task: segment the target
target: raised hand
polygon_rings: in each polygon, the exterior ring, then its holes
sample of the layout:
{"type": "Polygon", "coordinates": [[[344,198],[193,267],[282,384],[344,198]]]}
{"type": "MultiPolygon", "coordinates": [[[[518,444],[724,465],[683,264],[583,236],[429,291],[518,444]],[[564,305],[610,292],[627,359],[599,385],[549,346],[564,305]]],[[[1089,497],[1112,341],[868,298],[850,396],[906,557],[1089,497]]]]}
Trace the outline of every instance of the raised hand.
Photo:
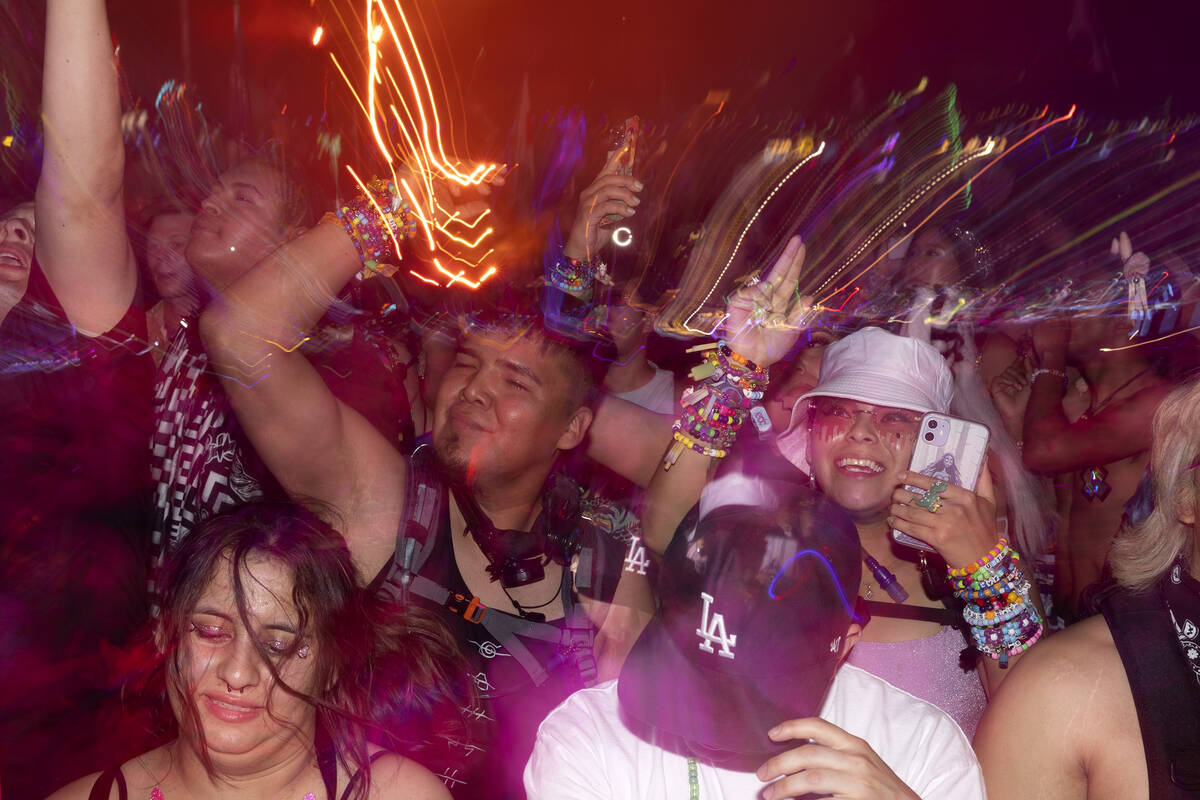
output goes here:
{"type": "Polygon", "coordinates": [[[991,396],[996,407],[1006,421],[1022,420],[1031,394],[1032,385],[1031,380],[1033,368],[1027,357],[1019,356],[999,375],[992,380],[989,389],[991,396]]]}
{"type": "Polygon", "coordinates": [[[642,183],[632,176],[621,174],[618,169],[620,151],[616,151],[593,182],[581,193],[577,213],[564,247],[564,255],[587,262],[597,257],[601,242],[599,223],[608,215],[615,214],[625,218],[633,216],[641,200],[638,194],[644,187],[642,183]]]}
{"type": "Polygon", "coordinates": [[[764,368],[781,359],[797,341],[806,315],[811,308],[811,298],[798,296],[799,277],[803,268],[806,252],[801,240],[797,235],[789,240],[783,252],[765,275],[752,280],[730,296],[726,307],[725,338],[736,352],[764,368]]]}

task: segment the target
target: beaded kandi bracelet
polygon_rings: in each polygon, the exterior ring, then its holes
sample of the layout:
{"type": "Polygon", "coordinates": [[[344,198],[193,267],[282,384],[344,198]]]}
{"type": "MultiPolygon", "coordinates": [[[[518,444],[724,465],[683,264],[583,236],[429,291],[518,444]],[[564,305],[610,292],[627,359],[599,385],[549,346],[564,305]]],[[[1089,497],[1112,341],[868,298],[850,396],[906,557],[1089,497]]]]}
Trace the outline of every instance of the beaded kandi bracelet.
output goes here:
{"type": "Polygon", "coordinates": [[[999,661],[1001,668],[1007,667],[1009,657],[1022,653],[1038,641],[1043,631],[1042,618],[1028,596],[1032,588],[1019,566],[1020,556],[1002,538],[987,554],[963,568],[952,568],[948,570],[957,596],[965,601],[963,617],[971,629],[972,638],[979,652],[999,661]]]}
{"type": "Polygon", "coordinates": [[[764,410],[754,402],[762,397],[768,378],[767,371],[732,350],[725,341],[714,343],[690,348],[687,352],[702,352],[703,361],[689,373],[695,383],[686,390],[681,399],[680,415],[673,425],[673,443],[664,460],[664,469],[669,470],[686,448],[712,458],[726,457],[748,415],[761,434],[770,430],[770,422],[764,410]]]}
{"type": "Polygon", "coordinates": [[[576,259],[561,253],[548,267],[547,282],[557,289],[585,301],[591,298],[596,282],[611,283],[607,271],[607,265],[601,260],[592,261],[576,259]]]}
{"type": "Polygon", "coordinates": [[[366,191],[339,206],[336,215],[357,250],[364,269],[360,277],[376,272],[388,276],[394,274],[400,255],[396,250],[399,243],[416,235],[418,218],[392,182],[376,177],[366,183],[366,191]]]}

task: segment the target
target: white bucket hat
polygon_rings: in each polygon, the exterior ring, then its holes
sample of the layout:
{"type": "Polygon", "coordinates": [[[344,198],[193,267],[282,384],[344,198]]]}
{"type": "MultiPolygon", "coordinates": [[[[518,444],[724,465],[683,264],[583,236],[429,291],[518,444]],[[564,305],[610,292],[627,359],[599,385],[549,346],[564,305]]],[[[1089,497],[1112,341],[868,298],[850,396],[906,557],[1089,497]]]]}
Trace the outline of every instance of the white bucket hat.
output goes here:
{"type": "Polygon", "coordinates": [[[818,385],[799,399],[793,407],[788,430],[778,437],[779,451],[793,464],[807,474],[811,474],[808,458],[808,411],[812,399],[818,397],[834,397],[920,412],[948,412],[954,390],[953,376],[942,355],[930,344],[912,338],[895,335],[876,327],[867,327],[829,346],[823,354],[818,385]]]}

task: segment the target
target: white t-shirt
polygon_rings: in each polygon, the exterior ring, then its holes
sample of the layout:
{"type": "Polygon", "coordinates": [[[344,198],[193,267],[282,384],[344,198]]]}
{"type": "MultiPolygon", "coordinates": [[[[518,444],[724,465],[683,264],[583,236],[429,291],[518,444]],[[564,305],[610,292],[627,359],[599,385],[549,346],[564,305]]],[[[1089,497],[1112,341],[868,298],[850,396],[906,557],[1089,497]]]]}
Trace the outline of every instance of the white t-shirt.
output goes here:
{"type": "MultiPolygon", "coordinates": [[[[529,800],[585,800],[639,798],[689,800],[688,759],[640,740],[620,722],[616,680],[574,693],[542,722],[530,761],[525,768],[524,781],[529,800]]],[[[986,796],[981,770],[970,744],[956,723],[941,710],[852,665],[845,664],[839,669],[819,716],[867,742],[890,768],[923,800],[983,800],[986,796]]],[[[735,772],[699,762],[699,795],[704,800],[756,800],[765,785],[752,773],[735,772]]]]}
{"type": "Polygon", "coordinates": [[[655,370],[655,374],[647,383],[636,389],[627,392],[613,393],[614,396],[635,404],[658,414],[676,414],[675,381],[674,373],[657,367],[652,364],[655,370]]]}

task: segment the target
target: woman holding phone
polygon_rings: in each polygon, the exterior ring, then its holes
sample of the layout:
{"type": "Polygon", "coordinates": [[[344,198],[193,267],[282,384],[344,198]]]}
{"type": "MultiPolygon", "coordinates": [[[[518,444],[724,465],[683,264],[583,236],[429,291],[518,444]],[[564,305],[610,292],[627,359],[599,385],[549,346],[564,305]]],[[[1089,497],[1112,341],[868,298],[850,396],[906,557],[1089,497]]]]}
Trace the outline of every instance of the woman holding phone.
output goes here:
{"type": "MultiPolygon", "coordinates": [[[[853,519],[864,550],[862,593],[874,614],[849,660],[949,712],[971,737],[984,709],[988,692],[1007,673],[1004,669],[1040,636],[1040,618],[1014,551],[1000,545],[991,478],[985,467],[973,491],[909,471],[924,413],[947,414],[954,394],[954,381],[944,358],[930,344],[867,327],[825,348],[818,384],[795,403],[789,428],[776,439],[779,452],[853,519]],[[963,669],[961,656],[972,639],[995,656],[963,669]],[[893,529],[929,544],[937,553],[927,554],[895,543],[893,529]],[[978,584],[984,566],[992,568],[996,580],[978,584]],[[895,600],[888,600],[888,584],[904,587],[895,600]],[[963,606],[980,632],[963,624],[963,606]],[[948,568],[964,573],[948,580],[948,568]]],[[[794,238],[768,273],[732,296],[725,328],[732,361],[747,361],[764,371],[796,342],[803,318],[794,292],[803,262],[803,247],[794,238]]],[[[683,450],[669,471],[660,469],[651,481],[643,515],[647,543],[655,549],[663,548],[698,497],[701,513],[726,503],[768,502],[779,483],[765,487],[744,474],[717,477],[706,490],[714,448],[688,449],[683,450]],[[732,484],[741,497],[711,498],[732,484]]]]}

